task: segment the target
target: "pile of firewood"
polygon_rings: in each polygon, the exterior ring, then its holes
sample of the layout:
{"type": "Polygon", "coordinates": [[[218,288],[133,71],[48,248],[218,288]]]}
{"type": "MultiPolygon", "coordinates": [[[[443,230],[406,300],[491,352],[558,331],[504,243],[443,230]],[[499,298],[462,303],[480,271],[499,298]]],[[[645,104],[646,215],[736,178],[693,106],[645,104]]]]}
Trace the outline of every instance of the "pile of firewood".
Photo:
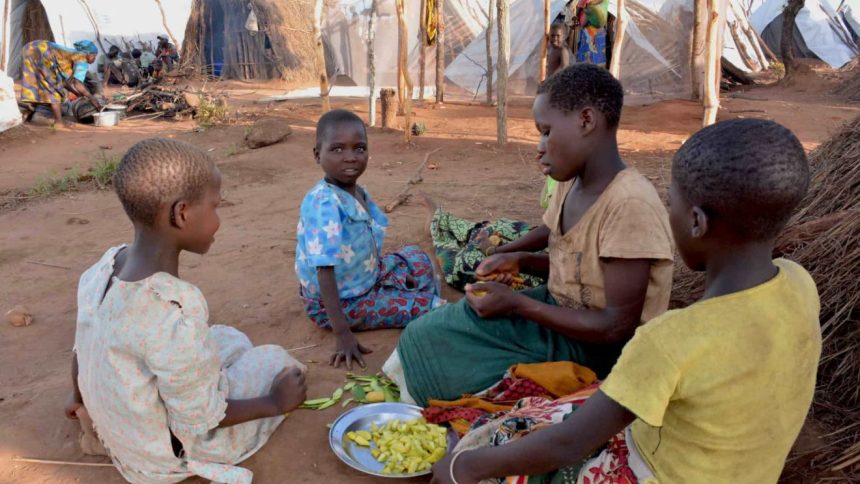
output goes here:
{"type": "Polygon", "coordinates": [[[173,118],[181,120],[190,119],[196,117],[198,109],[203,104],[216,104],[223,103],[223,100],[208,94],[179,88],[175,89],[157,85],[150,85],[129,95],[115,98],[114,103],[126,105],[126,113],[151,113],[158,114],[162,117],[173,118]]]}

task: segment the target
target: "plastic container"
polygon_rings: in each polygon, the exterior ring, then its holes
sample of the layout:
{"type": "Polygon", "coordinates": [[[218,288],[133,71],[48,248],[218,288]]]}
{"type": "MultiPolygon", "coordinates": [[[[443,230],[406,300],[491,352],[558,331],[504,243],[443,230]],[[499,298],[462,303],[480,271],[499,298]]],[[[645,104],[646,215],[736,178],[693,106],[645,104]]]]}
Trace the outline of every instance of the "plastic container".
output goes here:
{"type": "Polygon", "coordinates": [[[93,114],[94,124],[98,127],[106,127],[117,126],[119,119],[119,113],[116,111],[101,111],[103,112],[93,114]]]}

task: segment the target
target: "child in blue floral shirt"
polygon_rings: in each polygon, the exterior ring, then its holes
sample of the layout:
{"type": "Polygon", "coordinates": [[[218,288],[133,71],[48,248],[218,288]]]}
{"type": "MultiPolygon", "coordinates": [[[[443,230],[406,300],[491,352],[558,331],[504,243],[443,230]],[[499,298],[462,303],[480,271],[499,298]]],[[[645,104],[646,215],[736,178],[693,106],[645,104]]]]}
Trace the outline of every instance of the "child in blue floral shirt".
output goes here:
{"type": "Polygon", "coordinates": [[[442,303],[430,258],[418,246],[406,246],[393,253],[380,255],[389,221],[366,191],[355,183],[365,170],[368,162],[368,143],[364,124],[354,113],[343,110],[333,110],[321,117],[317,125],[314,157],[326,175],[308,193],[302,202],[297,230],[296,270],[307,315],[320,327],[333,330],[337,336],[336,352],[332,355],[330,363],[338,367],[342,361],[351,370],[353,360],[364,366],[362,355],[371,351],[359,344],[351,330],[362,330],[405,327],[407,323],[442,303]]]}

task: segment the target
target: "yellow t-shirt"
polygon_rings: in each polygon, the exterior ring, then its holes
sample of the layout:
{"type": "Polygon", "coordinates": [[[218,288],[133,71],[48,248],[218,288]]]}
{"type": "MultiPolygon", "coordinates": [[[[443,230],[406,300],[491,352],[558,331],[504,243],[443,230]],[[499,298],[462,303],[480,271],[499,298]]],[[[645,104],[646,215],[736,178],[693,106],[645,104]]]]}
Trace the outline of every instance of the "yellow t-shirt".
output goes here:
{"type": "Polygon", "coordinates": [[[787,456],[800,430],[812,402],[821,347],[819,316],[820,302],[814,281],[801,266],[788,260],[774,260],[779,272],[773,279],[747,290],[698,302],[684,309],[669,311],[639,328],[601,388],[605,394],[634,413],[638,418],[632,425],[633,440],[661,483],[776,483],[787,456]]]}

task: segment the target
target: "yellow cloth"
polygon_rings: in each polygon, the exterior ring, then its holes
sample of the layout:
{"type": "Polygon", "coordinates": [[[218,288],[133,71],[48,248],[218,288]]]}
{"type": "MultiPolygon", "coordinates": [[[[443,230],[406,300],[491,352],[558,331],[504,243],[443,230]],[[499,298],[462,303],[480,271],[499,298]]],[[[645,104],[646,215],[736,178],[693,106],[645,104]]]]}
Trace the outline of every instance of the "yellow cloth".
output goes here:
{"type": "Polygon", "coordinates": [[[528,379],[550,392],[554,398],[572,394],[595,382],[597,378],[595,373],[588,368],[569,361],[561,361],[557,362],[550,362],[513,365],[510,370],[514,377],[528,379]]]}
{"type": "Polygon", "coordinates": [[[642,320],[647,321],[664,312],[668,307],[672,281],[673,259],[673,242],[667,212],[652,184],[633,168],[627,168],[619,173],[577,223],[564,234],[560,232],[562,206],[575,180],[558,184],[543,218],[544,223],[550,228],[549,250],[550,266],[548,289],[560,306],[572,308],[602,309],[606,307],[605,285],[601,258],[648,259],[652,261],[642,320]]]}
{"type": "Polygon", "coordinates": [[[800,430],[812,402],[821,344],[819,318],[820,301],[814,282],[807,272],[796,263],[780,259],[774,261],[780,272],[772,279],[751,289],[698,302],[688,308],[670,311],[639,328],[601,388],[603,392],[639,417],[632,425],[634,441],[661,483],[776,483],[788,453],[800,430]]]}

